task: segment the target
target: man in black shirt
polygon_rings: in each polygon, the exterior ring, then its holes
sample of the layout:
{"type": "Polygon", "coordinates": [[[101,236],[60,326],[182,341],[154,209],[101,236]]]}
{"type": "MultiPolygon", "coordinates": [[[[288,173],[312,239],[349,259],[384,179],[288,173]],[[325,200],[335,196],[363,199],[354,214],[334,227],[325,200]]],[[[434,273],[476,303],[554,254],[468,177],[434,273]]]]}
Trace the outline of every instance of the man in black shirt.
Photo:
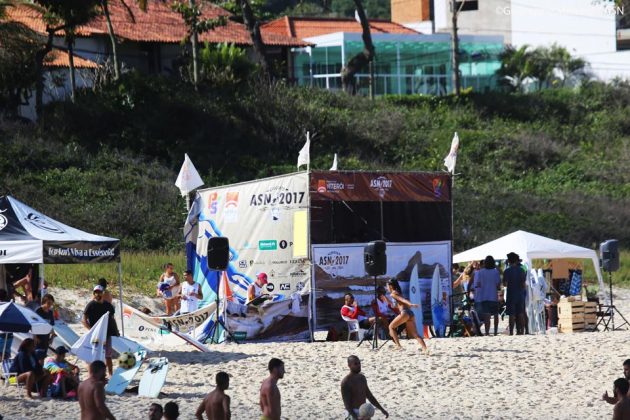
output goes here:
{"type": "MultiPolygon", "coordinates": [[[[51,294],[45,294],[42,298],[40,307],[36,311],[37,314],[54,326],[54,316],[53,312],[54,298],[51,294]]],[[[35,348],[42,350],[46,353],[48,349],[50,341],[54,335],[54,331],[49,334],[41,335],[35,335],[35,348]]]]}
{"type": "Polygon", "coordinates": [[[109,313],[107,333],[107,339],[104,347],[105,349],[105,353],[106,363],[110,377],[113,375],[111,336],[119,336],[119,334],[115,318],[114,316],[115,310],[111,303],[103,300],[103,290],[102,286],[98,285],[93,288],[93,300],[88,303],[84,311],[82,322],[85,328],[89,329],[93,327],[105,313],[109,313]]]}

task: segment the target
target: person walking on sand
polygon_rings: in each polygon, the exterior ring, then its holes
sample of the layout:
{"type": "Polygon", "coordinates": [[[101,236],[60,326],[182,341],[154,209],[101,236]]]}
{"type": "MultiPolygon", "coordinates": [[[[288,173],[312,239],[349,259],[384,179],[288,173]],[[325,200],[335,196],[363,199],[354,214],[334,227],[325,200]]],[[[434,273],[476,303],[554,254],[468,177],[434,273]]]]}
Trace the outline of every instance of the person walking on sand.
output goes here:
{"type": "Polygon", "coordinates": [[[501,277],[499,272],[496,268],[495,259],[490,255],[485,258],[483,268],[475,273],[474,280],[475,311],[480,314],[484,323],[485,335],[489,336],[491,316],[494,318],[494,335],[496,336],[498,332],[498,293],[501,289],[501,277]]]}
{"type": "Polygon", "coordinates": [[[277,385],[278,380],[283,378],[285,371],[284,364],[280,359],[272,358],[268,364],[268,369],[270,374],[262,383],[260,390],[260,398],[259,402],[262,413],[260,420],[280,420],[281,416],[281,397],[279,389],[277,385]]]}
{"type": "Polygon", "coordinates": [[[387,284],[391,297],[396,303],[400,311],[400,313],[389,323],[389,334],[392,338],[395,344],[397,349],[401,349],[401,347],[397,332],[397,328],[404,323],[408,336],[416,339],[421,346],[423,351],[428,354],[428,349],[423,339],[418,334],[414,318],[415,316],[411,308],[420,306],[418,304],[414,304],[404,298],[399,284],[396,279],[390,279],[387,284]]]}
{"type": "Polygon", "coordinates": [[[102,361],[96,360],[89,365],[89,378],[79,384],[78,391],[78,397],[80,408],[81,420],[97,420],[108,419],[115,420],[115,418],[108,408],[105,403],[105,393],[104,388],[106,375],[105,371],[106,367],[102,361]]]}
{"type": "MultiPolygon", "coordinates": [[[[623,363],[623,373],[626,380],[630,382],[630,359],[626,359],[623,363]]],[[[615,396],[611,397],[609,396],[607,391],[603,394],[602,399],[610,404],[615,404],[617,403],[617,399],[615,396]]],[[[630,391],[627,396],[630,397],[630,391]]]]}
{"type": "Polygon", "coordinates": [[[368,400],[373,406],[377,408],[388,418],[389,414],[379,403],[372,394],[368,386],[366,377],[361,372],[361,363],[359,358],[355,355],[350,355],[347,360],[350,373],[341,381],[341,392],[344,405],[349,415],[347,419],[357,420],[360,415],[360,407],[368,400]]]}
{"type": "Polygon", "coordinates": [[[199,406],[196,412],[196,419],[203,420],[203,415],[204,411],[209,420],[231,420],[230,401],[230,397],[223,392],[229,388],[229,375],[225,372],[222,371],[217,373],[215,378],[216,384],[216,388],[205,397],[199,406]]]}
{"type": "Polygon", "coordinates": [[[630,420],[630,399],[628,396],[628,392],[630,388],[630,384],[626,378],[620,378],[614,381],[613,390],[614,395],[617,400],[613,410],[613,420],[630,420]]]}

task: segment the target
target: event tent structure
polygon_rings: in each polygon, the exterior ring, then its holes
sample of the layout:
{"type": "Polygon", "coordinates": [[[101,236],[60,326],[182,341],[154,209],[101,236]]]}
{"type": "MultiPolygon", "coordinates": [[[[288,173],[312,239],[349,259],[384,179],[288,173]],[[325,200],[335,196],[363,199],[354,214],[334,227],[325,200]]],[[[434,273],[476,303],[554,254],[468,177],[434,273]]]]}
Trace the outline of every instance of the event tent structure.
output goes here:
{"type": "Polygon", "coordinates": [[[88,263],[103,263],[118,262],[120,303],[122,312],[122,268],[120,262],[119,239],[91,234],[69,226],[55,220],[33,209],[25,204],[10,196],[1,196],[0,201],[0,264],[65,264],[88,263]]]}
{"type": "Polygon", "coordinates": [[[461,253],[454,255],[452,262],[456,263],[477,260],[483,260],[488,254],[499,260],[504,260],[509,252],[516,252],[526,265],[531,268],[531,261],[535,259],[588,259],[592,261],[598,280],[600,294],[605,291],[603,280],[596,251],[524,231],[517,231],[461,253]]]}
{"type": "Polygon", "coordinates": [[[365,275],[363,246],[374,239],[387,241],[387,272],[379,281],[399,275],[408,286],[411,269],[417,265],[428,292],[436,263],[441,265],[445,290],[450,290],[450,277],[452,226],[451,175],[445,172],[345,171],[306,171],[205,189],[197,190],[184,230],[186,245],[188,268],[193,271],[195,280],[203,286],[204,305],[214,301],[225,301],[230,315],[223,318],[230,332],[244,334],[246,339],[306,339],[305,333],[326,330],[334,323],[344,323],[339,314],[345,292],[352,292],[361,306],[370,311],[370,303],[374,296],[374,278],[365,275]],[[223,236],[229,239],[229,263],[227,269],[221,272],[209,270],[207,260],[209,237],[223,236]],[[247,310],[247,289],[262,271],[268,275],[267,291],[273,294],[273,300],[259,306],[257,311],[247,310]]]}

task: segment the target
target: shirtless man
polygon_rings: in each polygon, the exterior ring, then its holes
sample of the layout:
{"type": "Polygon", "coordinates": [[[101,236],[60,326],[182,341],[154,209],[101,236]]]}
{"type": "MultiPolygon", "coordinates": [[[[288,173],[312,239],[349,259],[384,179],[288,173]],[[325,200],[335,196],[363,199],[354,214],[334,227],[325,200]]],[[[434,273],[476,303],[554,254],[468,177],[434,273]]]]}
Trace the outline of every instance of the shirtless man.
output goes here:
{"type": "Polygon", "coordinates": [[[81,383],[78,388],[78,397],[81,414],[81,420],[95,420],[108,419],[115,420],[115,418],[105,404],[105,394],[104,390],[105,382],[105,372],[106,366],[104,362],[98,360],[93,362],[89,366],[89,378],[81,383]]]}
{"type": "Polygon", "coordinates": [[[613,420],[630,420],[630,399],[628,396],[628,392],[630,388],[630,384],[626,378],[620,378],[614,381],[614,388],[613,392],[617,400],[613,410],[613,420]]]}
{"type": "Polygon", "coordinates": [[[229,388],[229,375],[225,372],[217,372],[215,379],[216,383],[216,388],[207,395],[199,406],[196,412],[196,418],[199,420],[203,420],[203,415],[204,411],[209,420],[231,420],[230,401],[230,397],[223,392],[229,388]]]}
{"type": "MultiPolygon", "coordinates": [[[[623,364],[623,372],[625,379],[629,381],[630,383],[630,359],[626,359],[623,364]]],[[[607,391],[603,394],[602,399],[610,404],[615,404],[617,403],[617,399],[615,396],[611,397],[609,396],[607,391]]],[[[628,395],[630,398],[630,393],[628,395]]]]}
{"type": "Polygon", "coordinates": [[[270,373],[269,377],[264,380],[260,389],[260,399],[259,403],[261,408],[262,414],[260,420],[280,420],[281,412],[281,396],[277,384],[278,380],[283,378],[285,373],[284,364],[280,359],[272,358],[268,364],[268,369],[270,373]]]}
{"type": "Polygon", "coordinates": [[[352,355],[347,358],[350,372],[341,382],[341,391],[344,405],[352,419],[358,419],[359,415],[359,409],[368,399],[372,405],[380,410],[384,414],[386,418],[389,416],[388,412],[380,405],[369,389],[366,378],[361,372],[361,362],[357,356],[352,355]]]}

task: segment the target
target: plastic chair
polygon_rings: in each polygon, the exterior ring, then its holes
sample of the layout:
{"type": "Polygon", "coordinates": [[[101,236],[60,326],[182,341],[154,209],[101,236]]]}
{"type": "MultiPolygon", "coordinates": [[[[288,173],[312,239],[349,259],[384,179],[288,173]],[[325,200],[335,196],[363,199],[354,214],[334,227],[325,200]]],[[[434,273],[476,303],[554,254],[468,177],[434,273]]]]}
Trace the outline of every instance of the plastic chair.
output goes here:
{"type": "Polygon", "coordinates": [[[350,338],[353,333],[356,333],[357,339],[357,341],[361,341],[364,337],[367,330],[360,328],[358,319],[354,319],[343,317],[347,324],[348,330],[348,341],[350,341],[350,338]]]}

